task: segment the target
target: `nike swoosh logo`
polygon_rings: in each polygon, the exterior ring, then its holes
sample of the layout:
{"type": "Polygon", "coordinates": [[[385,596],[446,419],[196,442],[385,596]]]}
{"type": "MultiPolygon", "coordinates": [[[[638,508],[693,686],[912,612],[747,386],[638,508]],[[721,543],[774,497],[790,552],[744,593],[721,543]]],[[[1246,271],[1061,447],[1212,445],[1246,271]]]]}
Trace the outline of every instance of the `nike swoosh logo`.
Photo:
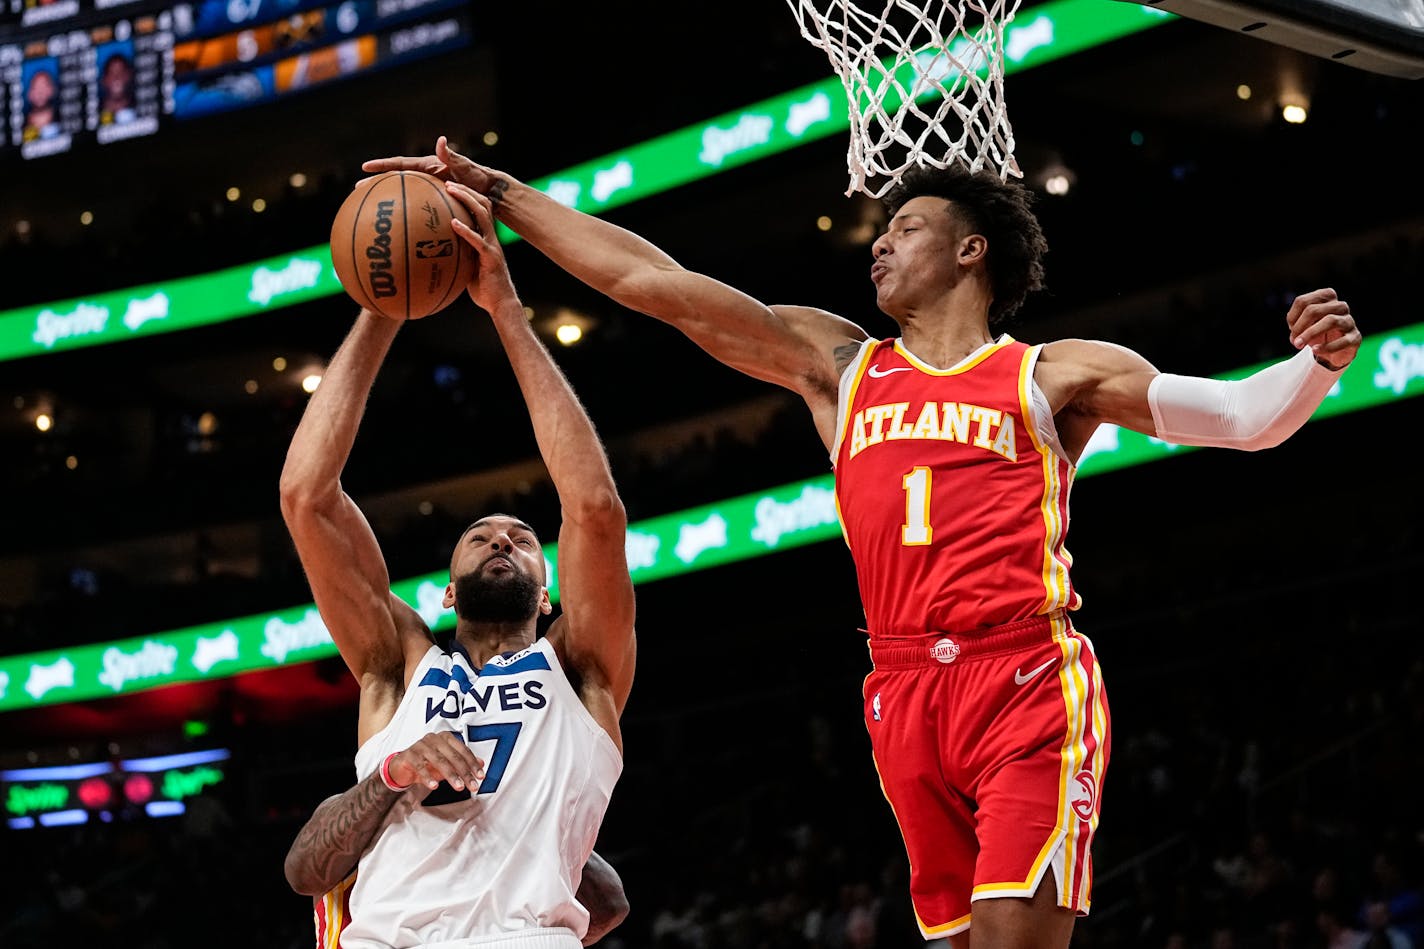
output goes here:
{"type": "Polygon", "coordinates": [[[1014,678],[1015,684],[1021,686],[1026,684],[1058,660],[1051,659],[1025,674],[1020,670],[1016,670],[1014,678]]]}
{"type": "Polygon", "coordinates": [[[906,371],[910,371],[911,367],[898,367],[882,370],[878,366],[878,364],[872,364],[866,372],[871,378],[881,378],[897,372],[906,371]]]}

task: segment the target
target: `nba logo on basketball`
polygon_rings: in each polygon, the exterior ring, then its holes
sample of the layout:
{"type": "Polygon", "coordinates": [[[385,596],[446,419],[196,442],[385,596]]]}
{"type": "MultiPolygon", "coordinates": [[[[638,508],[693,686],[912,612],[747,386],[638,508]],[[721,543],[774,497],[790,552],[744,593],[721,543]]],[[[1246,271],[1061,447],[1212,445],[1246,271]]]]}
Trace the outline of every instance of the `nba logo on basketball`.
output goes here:
{"type": "Polygon", "coordinates": [[[415,248],[415,253],[417,258],[425,259],[447,257],[452,256],[454,252],[453,240],[445,239],[443,240],[417,240],[415,248]]]}

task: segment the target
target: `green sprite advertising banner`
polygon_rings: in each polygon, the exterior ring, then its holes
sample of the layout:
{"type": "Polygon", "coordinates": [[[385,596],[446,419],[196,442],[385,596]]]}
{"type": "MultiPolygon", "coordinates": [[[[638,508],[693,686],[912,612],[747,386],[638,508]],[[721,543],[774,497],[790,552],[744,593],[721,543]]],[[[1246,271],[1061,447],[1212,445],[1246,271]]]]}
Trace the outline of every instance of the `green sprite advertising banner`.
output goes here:
{"type": "Polygon", "coordinates": [[[197,327],[320,298],[343,292],[332,266],[328,247],[321,246],[303,251],[203,275],[0,313],[0,360],[114,342],[153,334],[197,327]]]}

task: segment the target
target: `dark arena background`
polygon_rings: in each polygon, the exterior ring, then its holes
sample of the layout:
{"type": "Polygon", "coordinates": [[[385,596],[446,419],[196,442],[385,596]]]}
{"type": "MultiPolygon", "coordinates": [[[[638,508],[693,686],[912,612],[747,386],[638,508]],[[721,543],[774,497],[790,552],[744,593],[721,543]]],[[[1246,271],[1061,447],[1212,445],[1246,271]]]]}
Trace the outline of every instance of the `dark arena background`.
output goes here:
{"type": "MultiPolygon", "coordinates": [[[[765,302],[821,305],[886,336],[896,328],[874,305],[869,245],[885,221],[872,200],[847,196],[845,127],[788,141],[767,117],[829,89],[830,114],[845,107],[840,85],[783,3],[392,4],[5,2],[0,66],[10,117],[0,135],[0,698],[0,947],[312,947],[312,902],[286,888],[281,860],[313,807],[354,780],[356,686],[323,633],[278,511],[278,473],[308,392],[357,311],[321,261],[333,214],[369,157],[428,153],[441,133],[479,161],[562,192],[765,302]],[[115,49],[135,64],[134,107],[110,111],[96,77],[115,49]],[[28,84],[47,62],[58,72],[58,120],[28,133],[28,84]]],[[[1084,604],[1076,618],[1103,664],[1115,732],[1096,852],[1094,902],[1072,945],[1165,949],[1424,945],[1424,650],[1419,607],[1424,487],[1417,458],[1424,384],[1424,188],[1415,133],[1424,117],[1417,39],[1399,26],[1395,75],[1122,0],[1026,1],[1018,21],[1048,16],[1051,58],[1008,73],[1005,90],[1019,158],[1050,242],[1047,283],[1008,330],[1023,341],[1099,337],[1135,348],[1164,371],[1221,376],[1291,354],[1284,316],[1294,294],[1331,286],[1349,303],[1366,340],[1338,395],[1292,439],[1268,452],[1170,451],[1147,439],[1107,438],[1079,471],[1068,543],[1084,604]]],[[[603,435],[628,509],[638,597],[638,674],[624,719],[626,766],[596,847],[622,875],[632,911],[603,944],[614,949],[875,949],[921,945],[907,899],[907,863],[870,759],[859,686],[869,667],[854,573],[828,501],[829,461],[797,399],[718,364],[669,326],[618,308],[512,240],[505,247],[520,294],[603,435]]],[[[559,514],[508,366],[485,315],[467,299],[400,330],[342,482],[370,517],[401,591],[442,583],[451,543],[476,513],[511,509],[552,539],[559,514]]]]}

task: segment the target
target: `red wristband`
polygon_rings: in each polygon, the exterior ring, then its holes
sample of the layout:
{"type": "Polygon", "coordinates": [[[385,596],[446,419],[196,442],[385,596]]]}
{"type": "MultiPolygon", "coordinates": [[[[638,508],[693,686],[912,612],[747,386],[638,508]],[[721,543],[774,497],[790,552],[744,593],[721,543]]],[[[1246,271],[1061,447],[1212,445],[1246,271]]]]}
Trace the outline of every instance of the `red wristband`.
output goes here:
{"type": "Polygon", "coordinates": [[[391,761],[400,752],[393,752],[384,759],[380,768],[380,775],[383,782],[389,789],[395,792],[400,792],[405,790],[411,786],[410,784],[404,785],[400,785],[396,784],[391,776],[389,768],[391,761]]]}

